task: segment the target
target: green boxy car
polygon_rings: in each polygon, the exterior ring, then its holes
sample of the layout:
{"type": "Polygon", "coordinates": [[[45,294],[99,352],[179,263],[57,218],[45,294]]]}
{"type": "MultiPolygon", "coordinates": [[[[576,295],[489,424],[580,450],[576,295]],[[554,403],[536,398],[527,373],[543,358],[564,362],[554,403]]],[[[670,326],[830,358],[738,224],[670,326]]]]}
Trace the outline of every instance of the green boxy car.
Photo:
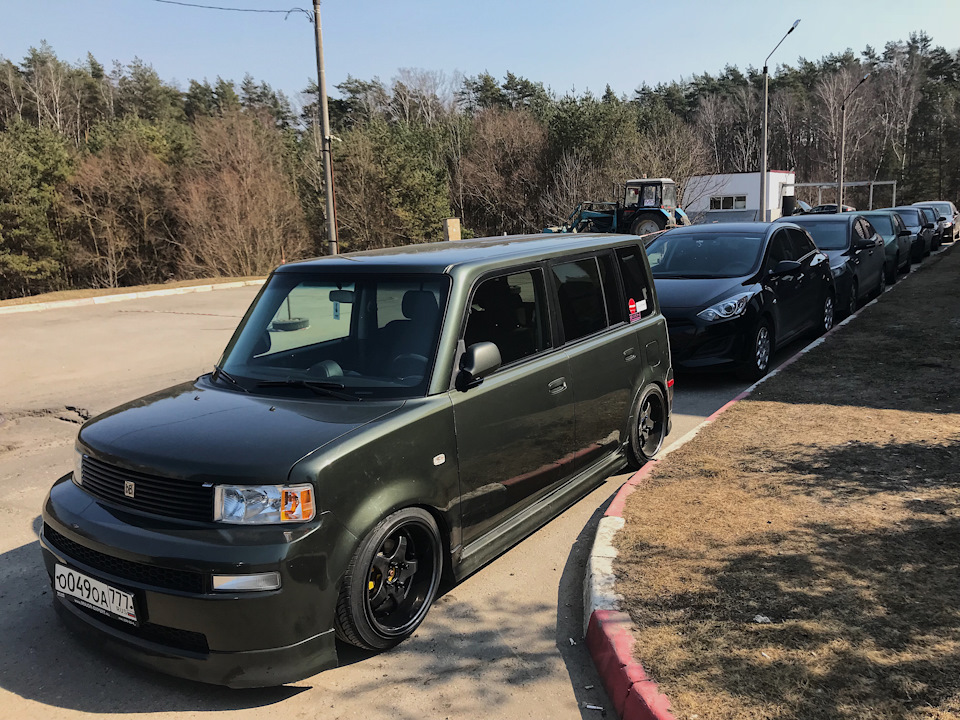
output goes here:
{"type": "Polygon", "coordinates": [[[281,266],[272,274],[243,319],[213,372],[114,409],[85,423],[78,434],[75,470],[54,483],[44,504],[41,548],[59,612],[67,623],[131,661],[179,676],[235,687],[270,686],[300,679],[337,665],[336,638],[366,649],[386,649],[412,635],[444,583],[462,579],[542,525],[615,472],[655,455],[670,427],[673,379],[667,333],[640,238],[627,236],[549,235],[431,244],[329,257],[281,266]]]}

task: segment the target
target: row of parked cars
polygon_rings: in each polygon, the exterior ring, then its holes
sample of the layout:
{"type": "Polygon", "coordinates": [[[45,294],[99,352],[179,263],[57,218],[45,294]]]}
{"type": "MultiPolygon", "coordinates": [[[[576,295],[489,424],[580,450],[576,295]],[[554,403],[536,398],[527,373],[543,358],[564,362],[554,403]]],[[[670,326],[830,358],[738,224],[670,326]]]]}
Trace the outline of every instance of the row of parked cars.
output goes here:
{"type": "Polygon", "coordinates": [[[41,551],[60,616],[94,645],[168,674],[235,687],[258,687],[295,681],[336,665],[343,642],[371,651],[390,649],[415,632],[443,587],[464,579],[625,466],[636,467],[657,454],[671,427],[675,368],[734,368],[753,378],[765,374],[775,348],[804,333],[829,331],[839,308],[847,312],[928,251],[934,242],[924,206],[866,213],[815,214],[762,223],[677,227],[646,242],[637,236],[586,233],[495,238],[394,248],[283,265],[271,274],[211,372],[90,419],[78,432],[74,469],[54,483],[42,507],[41,551]]]}
{"type": "Polygon", "coordinates": [[[773,352],[802,333],[830,330],[836,318],[852,314],[862,302],[877,295],[944,242],[954,242],[958,236],[958,211],[951,201],[932,201],[860,213],[846,206],[837,214],[835,205],[819,207],[769,223],[729,223],[678,228],[660,234],[648,241],[647,250],[662,311],[667,320],[674,368],[690,370],[734,369],[744,378],[757,379],[768,372],[773,352]]]}

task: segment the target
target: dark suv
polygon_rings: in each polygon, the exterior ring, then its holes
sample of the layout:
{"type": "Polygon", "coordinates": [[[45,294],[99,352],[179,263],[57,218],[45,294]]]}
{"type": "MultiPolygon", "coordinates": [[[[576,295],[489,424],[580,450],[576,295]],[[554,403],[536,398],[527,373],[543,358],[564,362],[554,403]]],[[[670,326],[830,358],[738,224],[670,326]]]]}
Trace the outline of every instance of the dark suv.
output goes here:
{"type": "Polygon", "coordinates": [[[657,453],[670,427],[673,378],[667,332],[639,237],[577,234],[505,238],[414,246],[333,257],[282,266],[273,273],[248,311],[213,372],[117,408],[85,423],[78,435],[75,470],[54,484],[43,506],[42,552],[62,617],[130,660],[176,675],[235,687],[276,686],[337,665],[336,637],[365,649],[385,650],[414,633],[436,596],[442,576],[459,580],[482,566],[627,465],[637,466],[657,453]]]}
{"type": "Polygon", "coordinates": [[[929,221],[919,207],[909,206],[899,206],[885,209],[896,212],[910,231],[914,239],[912,262],[917,263],[922,262],[922,258],[930,254],[934,241],[935,225],[929,221]]]}

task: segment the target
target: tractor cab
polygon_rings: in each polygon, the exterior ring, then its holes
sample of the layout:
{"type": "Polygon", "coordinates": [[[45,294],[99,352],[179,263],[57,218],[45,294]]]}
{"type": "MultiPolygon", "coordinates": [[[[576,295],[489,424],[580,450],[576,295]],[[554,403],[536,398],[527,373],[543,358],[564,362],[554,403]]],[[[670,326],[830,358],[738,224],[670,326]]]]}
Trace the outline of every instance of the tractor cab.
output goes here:
{"type": "Polygon", "coordinates": [[[677,206],[677,193],[676,184],[671,178],[659,178],[653,179],[643,178],[630,180],[625,183],[624,193],[622,227],[629,228],[631,233],[641,235],[652,233],[682,224],[687,224],[686,217],[677,206]]]}
{"type": "Polygon", "coordinates": [[[672,210],[676,207],[676,183],[670,178],[644,179],[628,180],[625,185],[624,207],[638,206],[642,208],[660,208],[672,210]]]}

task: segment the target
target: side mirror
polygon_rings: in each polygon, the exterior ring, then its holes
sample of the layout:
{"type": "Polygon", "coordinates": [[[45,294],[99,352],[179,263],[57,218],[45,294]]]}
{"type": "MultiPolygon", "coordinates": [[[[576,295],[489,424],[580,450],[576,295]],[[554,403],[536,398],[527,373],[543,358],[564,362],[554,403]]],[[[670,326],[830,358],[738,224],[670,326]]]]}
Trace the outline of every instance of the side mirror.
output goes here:
{"type": "Polygon", "coordinates": [[[934,224],[932,223],[927,223],[923,225],[923,229],[932,229],[934,228],[934,224]]]}
{"type": "Polygon", "coordinates": [[[798,271],[801,267],[801,263],[794,260],[781,260],[769,273],[774,276],[784,275],[798,271]]]}
{"type": "Polygon", "coordinates": [[[871,249],[877,247],[877,243],[875,238],[871,237],[866,239],[857,237],[854,242],[854,249],[858,250],[862,250],[871,249]]]}
{"type": "Polygon", "coordinates": [[[944,222],[946,221],[946,217],[942,216],[939,216],[938,219],[939,222],[944,222]]]}
{"type": "Polygon", "coordinates": [[[468,347],[460,359],[460,371],[456,380],[456,386],[458,390],[463,391],[481,384],[483,379],[499,369],[502,363],[501,355],[498,347],[493,342],[479,342],[468,347]]]}
{"type": "Polygon", "coordinates": [[[898,237],[907,237],[911,235],[912,234],[910,230],[908,229],[899,230],[898,237]]]}

